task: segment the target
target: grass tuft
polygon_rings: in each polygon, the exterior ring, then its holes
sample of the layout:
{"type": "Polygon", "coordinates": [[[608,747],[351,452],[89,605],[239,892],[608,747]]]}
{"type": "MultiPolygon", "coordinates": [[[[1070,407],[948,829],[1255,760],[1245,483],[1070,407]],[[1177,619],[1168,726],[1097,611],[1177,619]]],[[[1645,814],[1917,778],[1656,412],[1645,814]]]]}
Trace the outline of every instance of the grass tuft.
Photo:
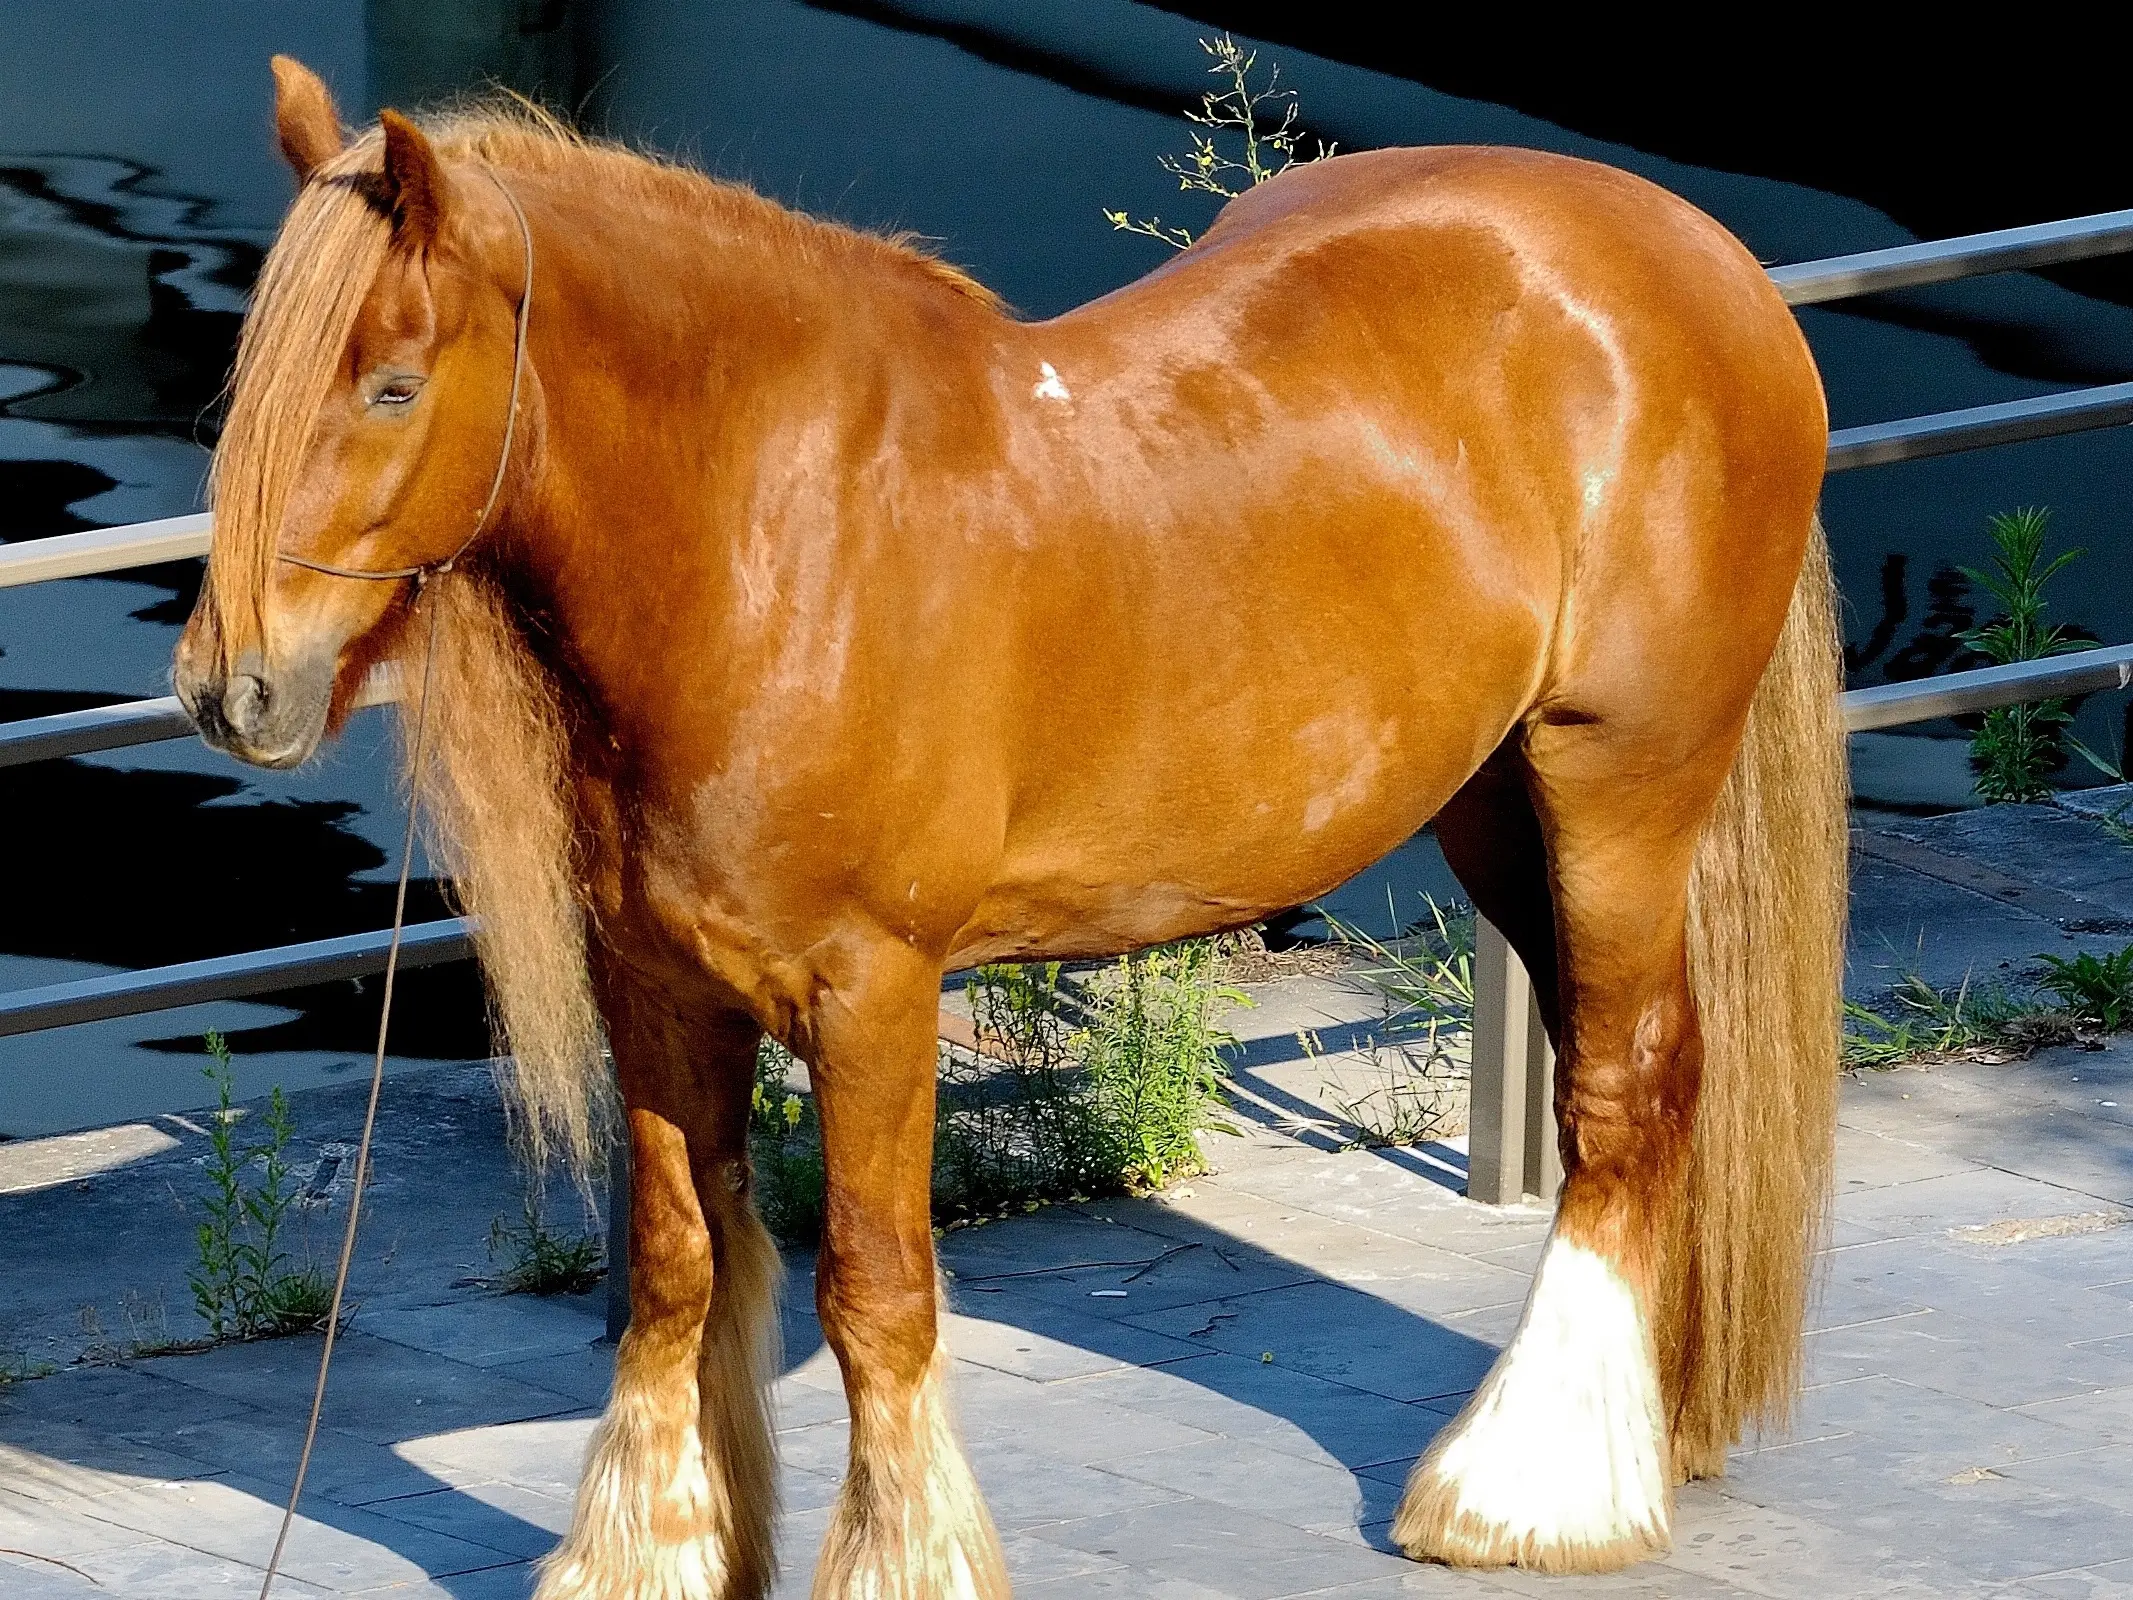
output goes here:
{"type": "Polygon", "coordinates": [[[493,1285],[506,1294],[521,1293],[542,1296],[584,1293],[602,1280],[606,1272],[604,1242],[594,1235],[567,1233],[548,1227],[534,1193],[523,1197],[521,1219],[514,1225],[499,1217],[492,1220],[487,1249],[492,1260],[502,1259],[504,1269],[493,1285]]]}
{"type": "Polygon", "coordinates": [[[2075,1020],[2108,1034],[2123,1031],[2133,1019],[2133,944],[2112,954],[2100,957],[2085,952],[2069,958],[2041,954],[2038,958],[2046,970],[2038,985],[2058,997],[2075,1020]]]}

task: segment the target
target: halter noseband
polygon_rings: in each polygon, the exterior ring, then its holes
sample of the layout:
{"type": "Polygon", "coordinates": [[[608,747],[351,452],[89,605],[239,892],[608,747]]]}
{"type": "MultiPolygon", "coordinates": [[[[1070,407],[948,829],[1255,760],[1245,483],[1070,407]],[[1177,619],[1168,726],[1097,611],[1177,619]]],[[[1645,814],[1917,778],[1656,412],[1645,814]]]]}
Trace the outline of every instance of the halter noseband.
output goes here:
{"type": "Polygon", "coordinates": [[[515,214],[523,243],[524,285],[516,316],[515,339],[509,405],[501,448],[488,494],[468,536],[454,551],[440,560],[389,570],[366,570],[341,567],[277,551],[276,559],[330,576],[371,581],[414,580],[418,590],[432,577],[450,572],[484,530],[498,500],[511,457],[525,362],[533,280],[534,254],[530,230],[522,205],[491,168],[484,167],[515,214]]]}

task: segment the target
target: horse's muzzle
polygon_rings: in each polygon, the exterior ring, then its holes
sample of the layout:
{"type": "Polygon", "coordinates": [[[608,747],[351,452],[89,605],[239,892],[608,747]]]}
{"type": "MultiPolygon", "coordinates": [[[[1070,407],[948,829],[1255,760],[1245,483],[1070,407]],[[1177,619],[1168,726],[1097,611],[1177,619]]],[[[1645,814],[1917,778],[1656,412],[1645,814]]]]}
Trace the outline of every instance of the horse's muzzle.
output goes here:
{"type": "Polygon", "coordinates": [[[324,732],[332,685],[330,672],[271,672],[249,652],[233,669],[190,670],[182,662],[174,676],[177,696],[205,742],[251,764],[278,770],[298,766],[314,752],[324,732]]]}

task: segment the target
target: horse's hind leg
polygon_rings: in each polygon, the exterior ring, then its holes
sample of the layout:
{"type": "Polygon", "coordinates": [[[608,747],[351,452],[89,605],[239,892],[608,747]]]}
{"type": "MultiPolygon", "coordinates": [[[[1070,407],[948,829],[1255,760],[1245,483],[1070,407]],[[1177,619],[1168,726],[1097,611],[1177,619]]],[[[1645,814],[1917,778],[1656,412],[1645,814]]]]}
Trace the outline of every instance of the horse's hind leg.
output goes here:
{"type": "Polygon", "coordinates": [[[613,1395],[587,1455],[570,1531],[543,1567],[537,1600],[757,1600],[772,1583],[776,1482],[766,1387],[773,1378],[778,1257],[749,1200],[746,1118],[759,1030],[747,1018],[716,1011],[690,1016],[610,970],[599,972],[601,999],[627,1111],[631,1153],[631,1323],[617,1353],[613,1395]]]}
{"type": "Polygon", "coordinates": [[[801,1023],[821,1120],[828,1189],[816,1295],[824,1333],[842,1368],[852,1417],[848,1473],[820,1556],[813,1589],[814,1600],[1006,1600],[1009,1590],[997,1536],[956,1437],[945,1392],[950,1360],[940,1341],[930,1204],[939,972],[901,941],[869,942],[845,955],[801,1023]]]}
{"type": "Polygon", "coordinates": [[[1566,1173],[1557,1219],[1516,1334],[1482,1386],[1413,1472],[1393,1533],[1411,1555],[1470,1565],[1518,1564],[1549,1571],[1609,1571],[1666,1548],[1670,1537],[1669,1459],[1652,1321],[1689,1152],[1702,1055],[1687,970],[1687,886],[1699,828],[1724,778],[1729,740],[1656,754],[1631,735],[1589,724],[1535,728],[1527,741],[1539,814],[1550,848],[1562,1011],[1556,1100],[1566,1173]]]}

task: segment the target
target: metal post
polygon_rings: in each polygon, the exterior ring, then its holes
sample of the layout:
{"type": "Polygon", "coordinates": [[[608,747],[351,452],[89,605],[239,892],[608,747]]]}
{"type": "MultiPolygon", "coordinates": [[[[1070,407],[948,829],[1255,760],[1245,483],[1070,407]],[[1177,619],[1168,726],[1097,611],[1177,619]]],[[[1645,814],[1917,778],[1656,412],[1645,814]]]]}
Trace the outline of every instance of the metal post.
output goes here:
{"type": "Polygon", "coordinates": [[[1540,1012],[1537,992],[1514,955],[1512,961],[1524,983],[1528,1001],[1524,1172],[1523,1185],[1526,1194],[1545,1202],[1553,1200],[1561,1188],[1563,1173],[1554,1104],[1555,1055],[1540,1012]]]}
{"type": "Polygon", "coordinates": [[[1553,1197],[1562,1181],[1553,1112],[1553,1058],[1528,974],[1501,932],[1484,918],[1477,918],[1474,965],[1475,1015],[1472,1042],[1468,1197],[1488,1204],[1516,1204],[1530,1194],[1545,1200],[1553,1197]]]}
{"type": "Polygon", "coordinates": [[[1530,1005],[1525,972],[1500,930],[1477,915],[1475,941],[1468,1197],[1489,1204],[1515,1203],[1522,1198],[1526,1140],[1524,1128],[1528,1095],[1525,1082],[1529,1053],[1526,1036],[1530,1005]]]}
{"type": "Polygon", "coordinates": [[[609,1151],[608,1174],[610,1189],[608,1213],[606,1338],[617,1343],[630,1322],[630,1284],[629,1237],[631,1164],[627,1131],[618,1133],[609,1151]]]}

